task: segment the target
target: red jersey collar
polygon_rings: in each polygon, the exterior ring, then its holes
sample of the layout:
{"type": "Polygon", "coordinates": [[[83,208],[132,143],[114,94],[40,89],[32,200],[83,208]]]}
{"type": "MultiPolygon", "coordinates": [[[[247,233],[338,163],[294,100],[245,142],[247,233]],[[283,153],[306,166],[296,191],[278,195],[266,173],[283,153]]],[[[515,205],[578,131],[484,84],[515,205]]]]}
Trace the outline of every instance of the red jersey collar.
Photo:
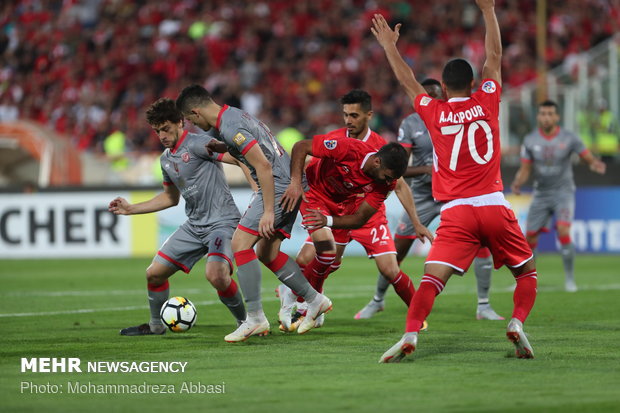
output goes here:
{"type": "Polygon", "coordinates": [[[362,162],[360,166],[360,171],[361,169],[363,173],[363,168],[365,164],[368,160],[370,156],[375,154],[378,152],[369,152],[371,153],[367,153],[362,162]]]}
{"type": "Polygon", "coordinates": [[[555,129],[552,133],[548,135],[544,133],[544,131],[540,128],[539,127],[539,132],[542,137],[547,140],[551,140],[553,139],[559,134],[560,130],[560,126],[558,124],[555,129]]]}
{"type": "Polygon", "coordinates": [[[175,154],[178,149],[183,142],[186,137],[189,131],[185,130],[184,129],[183,133],[177,142],[177,143],[173,149],[171,151],[172,154],[175,154]]]}
{"type": "Polygon", "coordinates": [[[218,114],[216,123],[215,128],[219,130],[220,128],[221,118],[223,114],[229,107],[228,105],[224,104],[220,110],[218,114]]]}

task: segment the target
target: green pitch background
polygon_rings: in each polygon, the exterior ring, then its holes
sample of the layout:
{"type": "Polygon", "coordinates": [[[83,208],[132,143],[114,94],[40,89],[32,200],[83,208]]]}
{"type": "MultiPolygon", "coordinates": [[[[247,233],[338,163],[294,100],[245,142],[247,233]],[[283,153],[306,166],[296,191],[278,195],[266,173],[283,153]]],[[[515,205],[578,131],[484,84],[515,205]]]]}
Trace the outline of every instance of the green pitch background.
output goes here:
{"type": "MultiPolygon", "coordinates": [[[[0,351],[0,412],[146,411],[245,412],[411,411],[510,412],[597,412],[620,411],[620,372],[619,365],[620,256],[577,256],[576,267],[580,291],[573,294],[563,292],[563,275],[559,255],[539,256],[539,293],[536,305],[525,327],[536,354],[535,360],[516,360],[511,344],[505,339],[505,322],[475,321],[475,278],[471,272],[463,278],[454,277],[436,302],[428,332],[422,333],[415,355],[399,365],[377,365],[380,355],[402,336],[406,310],[393,291],[389,292],[386,310],[370,320],[353,320],[353,315],[370,299],[376,277],[375,263],[364,258],[346,258],[341,269],[326,282],[326,292],[333,300],[334,310],[327,316],[325,326],[302,336],[277,332],[278,302],[273,293],[277,279],[266,270],[263,275],[265,309],[272,324],[272,335],[238,344],[224,343],[223,337],[235,328],[233,320],[204,278],[201,264],[188,276],[178,272],[171,280],[171,294],[188,296],[198,307],[198,323],[189,333],[150,337],[120,337],[118,329],[148,321],[144,273],[149,260],[5,260],[0,263],[0,317],[3,327],[0,351]],[[187,361],[186,374],[139,373],[20,373],[21,357],[80,357],[84,368],[87,361],[187,361]],[[97,384],[174,384],[177,394],[67,394],[67,381],[97,384]],[[178,394],[182,383],[225,384],[226,394],[178,394]],[[63,384],[64,394],[20,393],[20,382],[63,384]]],[[[503,269],[494,273],[491,301],[497,311],[508,318],[512,307],[511,276],[503,269]]],[[[419,284],[423,260],[409,257],[403,268],[419,284]]]]}

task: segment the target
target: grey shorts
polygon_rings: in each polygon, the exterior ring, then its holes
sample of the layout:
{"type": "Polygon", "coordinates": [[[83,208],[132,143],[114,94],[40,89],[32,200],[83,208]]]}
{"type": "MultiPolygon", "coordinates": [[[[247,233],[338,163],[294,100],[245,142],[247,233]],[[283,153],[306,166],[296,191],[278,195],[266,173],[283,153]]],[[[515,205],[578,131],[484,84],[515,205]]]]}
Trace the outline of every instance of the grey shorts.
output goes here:
{"type": "Polygon", "coordinates": [[[235,228],[234,222],[224,222],[216,227],[212,226],[196,226],[192,225],[186,221],[165,241],[156,255],[155,260],[161,263],[176,267],[189,274],[192,267],[207,254],[207,261],[219,261],[228,263],[232,274],[232,261],[233,255],[231,245],[231,241],[235,228]]]}
{"type": "MultiPolygon", "coordinates": [[[[259,222],[263,214],[264,208],[262,191],[253,194],[249,206],[241,218],[238,228],[253,235],[259,236],[258,228],[259,222]]],[[[275,191],[274,226],[277,232],[283,233],[284,237],[289,238],[295,222],[299,208],[299,203],[293,211],[289,212],[285,212],[282,208],[279,203],[286,188],[281,189],[276,187],[275,191]]]]}
{"type": "Polygon", "coordinates": [[[552,192],[534,193],[533,199],[527,214],[526,230],[529,234],[539,232],[542,228],[546,228],[549,224],[552,216],[555,216],[556,223],[570,225],[574,219],[575,201],[575,193],[572,191],[563,191],[561,192],[556,191],[552,192]]]}
{"type": "MultiPolygon", "coordinates": [[[[422,225],[427,226],[438,216],[440,215],[440,210],[443,204],[435,201],[431,198],[426,198],[422,200],[415,200],[415,202],[417,213],[422,225]]],[[[404,211],[399,220],[395,233],[395,238],[401,238],[416,239],[416,234],[413,225],[407,213],[404,211]]]]}

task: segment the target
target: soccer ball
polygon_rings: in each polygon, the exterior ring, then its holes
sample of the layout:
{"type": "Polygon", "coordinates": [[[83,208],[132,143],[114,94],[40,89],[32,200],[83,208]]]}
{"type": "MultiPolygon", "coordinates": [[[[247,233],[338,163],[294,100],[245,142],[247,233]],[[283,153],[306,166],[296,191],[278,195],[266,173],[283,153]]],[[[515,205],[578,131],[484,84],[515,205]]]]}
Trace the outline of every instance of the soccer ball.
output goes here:
{"type": "Polygon", "coordinates": [[[197,313],[195,307],[187,298],[181,297],[172,297],[163,304],[160,311],[160,317],[164,324],[173,332],[181,332],[189,330],[196,323],[197,313]]]}

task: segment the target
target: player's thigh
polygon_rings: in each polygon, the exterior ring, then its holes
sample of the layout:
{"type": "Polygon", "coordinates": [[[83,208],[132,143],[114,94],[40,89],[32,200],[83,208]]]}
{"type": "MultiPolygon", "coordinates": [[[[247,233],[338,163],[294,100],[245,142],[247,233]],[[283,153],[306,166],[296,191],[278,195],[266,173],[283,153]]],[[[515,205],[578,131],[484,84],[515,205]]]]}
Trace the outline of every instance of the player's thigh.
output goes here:
{"type": "Polygon", "coordinates": [[[457,273],[462,274],[468,270],[480,247],[480,243],[477,220],[474,217],[473,207],[466,205],[461,205],[444,210],[441,214],[441,220],[433,243],[426,260],[426,266],[432,266],[450,267],[457,273]]]}
{"type": "MultiPolygon", "coordinates": [[[[258,228],[260,220],[264,213],[264,201],[261,191],[253,194],[249,205],[239,222],[238,228],[248,233],[258,237],[259,235],[258,228]]],[[[281,233],[285,238],[289,238],[298,212],[298,206],[292,211],[285,211],[280,205],[279,200],[284,192],[277,190],[275,195],[276,201],[274,207],[274,226],[277,232],[281,233]]]]}
{"type": "Polygon", "coordinates": [[[546,227],[554,211],[554,202],[551,197],[535,195],[529,208],[526,221],[526,230],[528,234],[536,234],[546,227]]]}
{"type": "Polygon", "coordinates": [[[203,242],[196,228],[187,222],[185,222],[166,240],[159,250],[154,260],[163,264],[171,264],[185,272],[189,273],[191,269],[207,252],[207,247],[203,242]]]}
{"type": "Polygon", "coordinates": [[[554,206],[556,223],[557,227],[562,226],[570,227],[572,223],[574,218],[575,206],[575,196],[573,191],[567,191],[565,192],[558,193],[554,200],[554,206]]]}
{"type": "Polygon", "coordinates": [[[228,274],[233,273],[233,262],[232,237],[235,230],[233,227],[223,227],[209,231],[209,232],[203,235],[203,240],[208,249],[207,258],[207,277],[209,277],[209,262],[224,263],[228,265],[228,274]]]}
{"type": "Polygon", "coordinates": [[[385,277],[389,280],[392,280],[399,274],[400,270],[398,263],[396,259],[396,254],[391,253],[375,256],[374,258],[378,271],[385,277]]]}
{"type": "Polygon", "coordinates": [[[502,206],[487,206],[485,207],[480,207],[480,220],[484,223],[482,226],[484,246],[488,247],[493,257],[494,265],[496,269],[504,265],[514,268],[522,265],[533,257],[531,249],[524,236],[513,211],[509,208],[502,206]]]}

